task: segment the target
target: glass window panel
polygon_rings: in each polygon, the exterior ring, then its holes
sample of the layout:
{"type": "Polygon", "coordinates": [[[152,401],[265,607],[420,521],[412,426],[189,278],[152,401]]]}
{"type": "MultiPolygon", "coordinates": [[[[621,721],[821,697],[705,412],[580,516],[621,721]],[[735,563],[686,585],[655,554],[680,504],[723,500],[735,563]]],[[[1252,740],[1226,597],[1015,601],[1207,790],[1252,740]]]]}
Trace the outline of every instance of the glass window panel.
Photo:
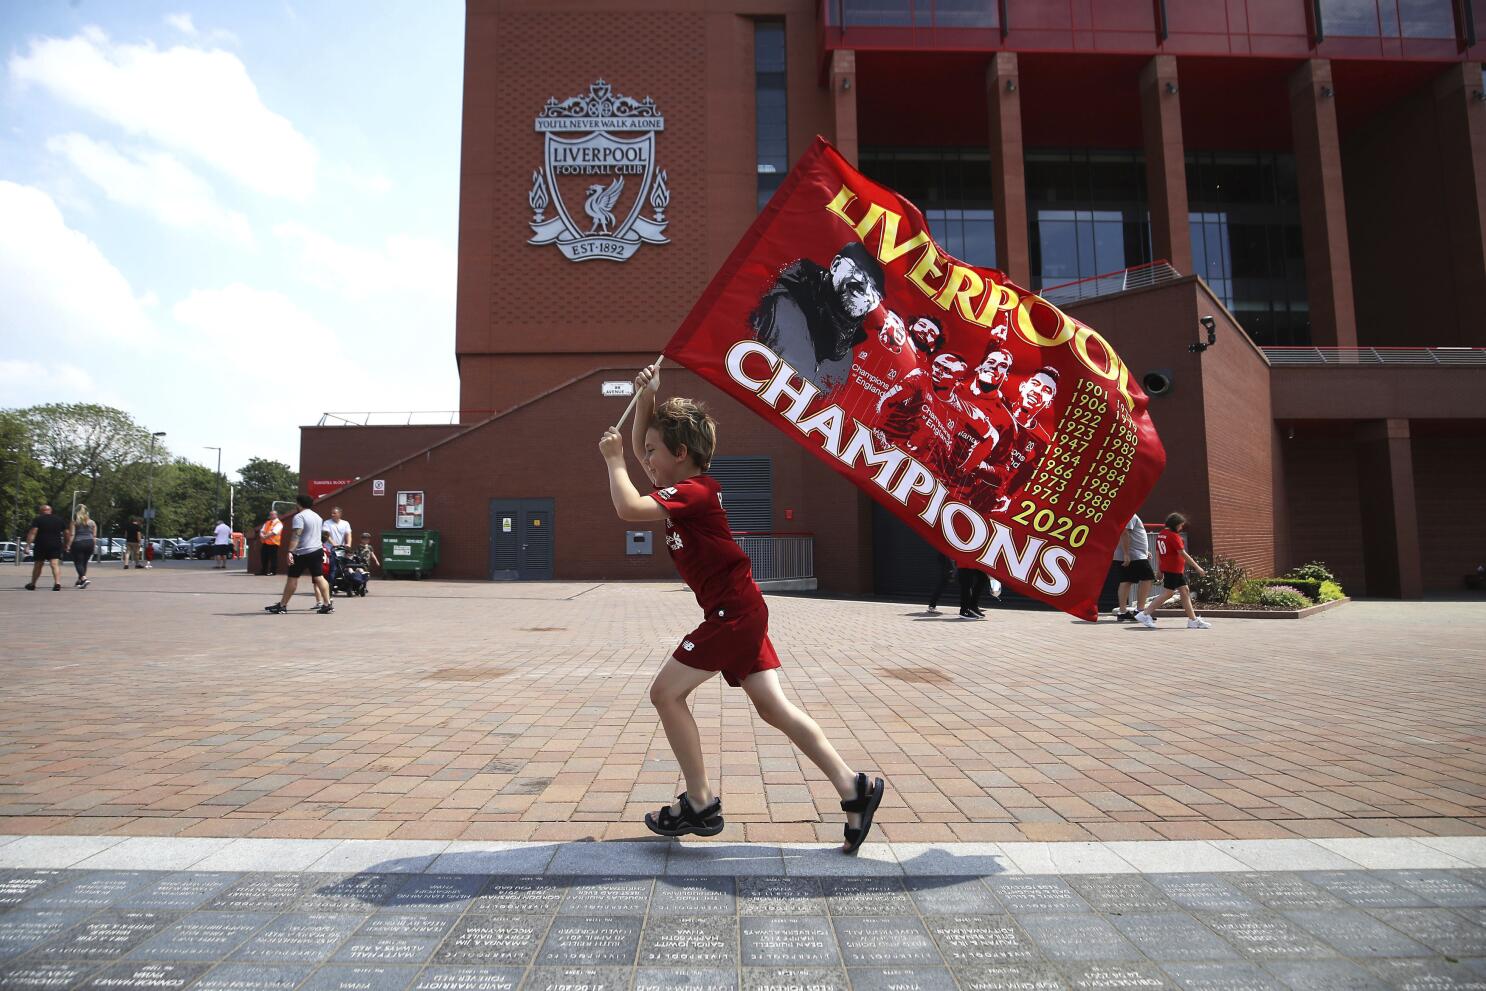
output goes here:
{"type": "Polygon", "coordinates": [[[1456,38],[1455,14],[1450,0],[1398,0],[1398,15],[1401,22],[1401,32],[1404,37],[1433,39],[1456,38]]]}
{"type": "Polygon", "coordinates": [[[758,168],[757,201],[760,210],[778,187],[789,167],[784,24],[778,21],[756,21],[755,26],[755,71],[756,149],[758,168]]]}
{"type": "Polygon", "coordinates": [[[1378,0],[1320,0],[1321,24],[1324,35],[1328,37],[1378,37],[1381,31],[1378,4],[1378,0]]]}

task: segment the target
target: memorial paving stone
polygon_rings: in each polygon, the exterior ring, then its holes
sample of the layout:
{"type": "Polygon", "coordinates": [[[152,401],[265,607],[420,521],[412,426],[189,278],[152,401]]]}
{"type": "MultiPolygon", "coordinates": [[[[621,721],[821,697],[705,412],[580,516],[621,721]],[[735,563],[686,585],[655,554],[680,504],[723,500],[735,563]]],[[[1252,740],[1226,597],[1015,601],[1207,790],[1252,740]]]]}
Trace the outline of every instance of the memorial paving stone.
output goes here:
{"type": "Polygon", "coordinates": [[[630,991],[632,980],[631,968],[623,966],[538,966],[531,968],[521,986],[521,991],[630,991]]]}
{"type": "Polygon", "coordinates": [[[635,915],[595,916],[559,916],[552,922],[537,958],[537,964],[548,966],[589,966],[610,965],[633,966],[644,918],[635,915]]]}
{"type": "Polygon", "coordinates": [[[0,966],[0,987],[8,991],[62,991],[75,987],[85,976],[100,966],[94,962],[21,962],[0,966]]]}
{"type": "Polygon", "coordinates": [[[357,873],[343,876],[320,875],[321,880],[309,888],[293,909],[298,912],[369,913],[385,905],[410,879],[410,875],[357,873]]]}
{"type": "Polygon", "coordinates": [[[203,911],[187,915],[150,938],[130,952],[130,958],[145,960],[213,961],[224,959],[261,928],[274,920],[277,914],[271,912],[239,913],[203,911]]]}
{"type": "Polygon", "coordinates": [[[1345,904],[1333,894],[1308,882],[1297,874],[1266,872],[1228,874],[1226,880],[1267,907],[1281,911],[1324,910],[1345,908],[1345,904]]]}
{"type": "Polygon", "coordinates": [[[384,907],[390,910],[447,913],[464,913],[487,882],[486,876],[449,874],[445,875],[414,875],[407,878],[406,883],[388,897],[384,907]]]}
{"type": "Polygon", "coordinates": [[[944,965],[944,961],[920,919],[915,916],[890,916],[886,917],[836,917],[832,919],[843,961],[848,967],[863,966],[883,967],[889,966],[936,967],[944,965]]]}
{"type": "Polygon", "coordinates": [[[925,914],[1002,913],[1001,907],[987,886],[977,877],[934,876],[904,878],[904,885],[919,911],[925,914]]]}
{"type": "Polygon", "coordinates": [[[228,962],[219,964],[192,986],[191,991],[292,991],[312,972],[313,966],[305,964],[262,964],[228,962]]]}
{"type": "Polygon", "coordinates": [[[290,873],[254,873],[243,876],[236,883],[205,905],[207,909],[229,911],[282,911],[290,909],[316,881],[315,876],[290,873]]]}
{"type": "Polygon", "coordinates": [[[848,967],[847,972],[852,991],[959,991],[954,978],[948,970],[942,967],[848,967]]]}
{"type": "Polygon", "coordinates": [[[1349,909],[1329,912],[1286,912],[1286,917],[1348,957],[1409,957],[1432,956],[1432,950],[1359,910],[1349,909]]]}
{"type": "Polygon", "coordinates": [[[1261,904],[1238,889],[1212,875],[1190,874],[1158,874],[1147,877],[1150,883],[1177,904],[1190,911],[1216,912],[1223,911],[1257,911],[1263,908],[1261,904]]]}
{"type": "Polygon", "coordinates": [[[557,911],[561,914],[586,916],[610,914],[617,915],[645,915],[648,909],[653,883],[652,878],[614,877],[580,877],[569,879],[568,888],[557,911]]]}
{"type": "Polygon", "coordinates": [[[27,906],[34,908],[107,908],[117,901],[156,883],[161,877],[160,873],[141,871],[92,871],[70,878],[55,886],[28,899],[27,906]]]}
{"type": "Polygon", "coordinates": [[[365,921],[363,916],[336,914],[286,913],[279,916],[251,937],[230,956],[235,960],[276,960],[300,962],[312,962],[327,959],[365,921]]]}
{"type": "Polygon", "coordinates": [[[1455,908],[1455,913],[1468,921],[1480,926],[1486,927],[1486,908],[1455,908]]]}
{"type": "Polygon", "coordinates": [[[751,967],[774,968],[796,966],[837,965],[841,959],[829,919],[816,916],[770,917],[750,916],[740,918],[740,941],[743,965],[751,967]]]}
{"type": "Polygon", "coordinates": [[[1256,965],[1246,962],[1170,962],[1163,964],[1163,969],[1185,991],[1284,991],[1284,985],[1273,976],[1256,965]]]}
{"type": "Polygon", "coordinates": [[[1104,962],[1092,964],[1065,965],[1064,970],[1072,987],[1081,991],[1154,991],[1158,989],[1173,989],[1177,986],[1154,964],[1146,962],[1118,963],[1104,962]]]}
{"type": "Polygon", "coordinates": [[[649,911],[652,916],[661,915],[693,916],[718,914],[737,915],[736,881],[729,877],[661,877],[656,880],[649,911]]]}
{"type": "Polygon", "coordinates": [[[732,916],[652,916],[646,922],[638,956],[639,966],[664,967],[736,968],[739,964],[738,954],[739,934],[737,919],[732,916]]]}
{"type": "Polygon", "coordinates": [[[1465,963],[1438,958],[1425,959],[1384,959],[1363,961],[1363,965],[1375,973],[1384,984],[1399,991],[1486,991],[1486,973],[1475,972],[1465,963]]]}
{"type": "Polygon", "coordinates": [[[845,877],[822,879],[822,887],[830,914],[856,916],[872,915],[879,916],[911,914],[916,910],[900,878],[894,877],[845,877]]]}
{"type": "Polygon", "coordinates": [[[331,964],[320,968],[300,986],[299,991],[404,991],[417,974],[417,969],[411,967],[331,964]]]}
{"type": "Polygon", "coordinates": [[[1037,960],[1041,957],[1035,946],[1010,916],[966,915],[942,916],[925,916],[925,923],[945,960],[955,969],[975,965],[1012,964],[1037,960]]]}
{"type": "Polygon", "coordinates": [[[1370,913],[1388,925],[1423,943],[1438,952],[1450,957],[1486,957],[1486,927],[1477,925],[1455,912],[1441,908],[1422,908],[1418,909],[1394,909],[1374,910],[1370,913]]]}
{"type": "Polygon", "coordinates": [[[1297,958],[1320,958],[1336,956],[1336,952],[1284,918],[1272,913],[1262,912],[1223,912],[1219,913],[1199,913],[1196,918],[1214,931],[1247,958],[1260,961],[1297,958]]]}
{"type": "Polygon", "coordinates": [[[452,915],[442,914],[384,913],[370,919],[336,951],[333,960],[339,963],[422,964],[429,959],[438,945],[452,928],[456,920],[452,915]]]}
{"type": "Polygon", "coordinates": [[[1237,952],[1211,931],[1185,913],[1162,913],[1147,915],[1134,915],[1113,917],[1109,920],[1126,938],[1151,959],[1159,961],[1221,960],[1238,958],[1237,952]]]}
{"type": "Polygon", "coordinates": [[[1392,883],[1376,873],[1360,871],[1328,871],[1324,872],[1303,872],[1301,876],[1310,883],[1322,888],[1352,905],[1363,908],[1427,907],[1430,903],[1418,893],[1392,883]]]}
{"type": "Polygon", "coordinates": [[[568,888],[567,879],[538,875],[492,876],[474,900],[469,911],[481,914],[506,915],[551,915],[555,913],[568,888]]]}
{"type": "Polygon", "coordinates": [[[1054,876],[998,876],[987,879],[991,888],[1006,910],[1014,914],[1036,914],[1090,912],[1090,907],[1065,880],[1054,876]]]}
{"type": "Polygon", "coordinates": [[[742,876],[737,879],[737,895],[740,915],[763,915],[774,916],[797,915],[824,915],[828,911],[819,879],[810,877],[758,876],[742,876]]]}
{"type": "Polygon", "coordinates": [[[519,967],[468,967],[436,965],[427,967],[422,971],[412,985],[409,991],[517,991],[526,969],[519,967]]]}
{"type": "Polygon", "coordinates": [[[653,968],[642,966],[636,969],[634,980],[634,991],[738,991],[738,969],[734,967],[722,969],[691,967],[681,968],[653,968]]]}
{"type": "Polygon", "coordinates": [[[962,991],[1062,991],[1070,986],[1066,977],[1050,964],[1044,962],[1011,964],[984,964],[954,967],[953,971],[962,991]]]}
{"type": "Polygon", "coordinates": [[[1017,921],[1047,957],[1056,961],[1131,960],[1141,959],[1141,952],[1123,937],[1109,922],[1090,913],[1078,914],[1051,914],[1018,916],[1017,921]]]}
{"type": "Polygon", "coordinates": [[[1278,961],[1265,965],[1269,970],[1293,991],[1387,991],[1387,987],[1375,976],[1348,960],[1321,960],[1317,961],[1278,961]]]}
{"type": "Polygon", "coordinates": [[[849,991],[848,978],[842,968],[816,967],[743,967],[742,972],[742,991],[849,991]]]}
{"type": "Polygon", "coordinates": [[[210,968],[210,963],[180,963],[149,961],[129,961],[108,966],[92,975],[79,986],[83,989],[119,989],[123,991],[141,991],[146,988],[152,991],[175,991],[188,987],[210,968]]]}
{"type": "Polygon", "coordinates": [[[115,908],[135,910],[188,911],[199,908],[229,889],[240,880],[241,875],[233,873],[184,871],[167,874],[154,883],[120,898],[115,903],[115,908]]]}
{"type": "Polygon", "coordinates": [[[1418,894],[1434,905],[1442,907],[1477,907],[1486,906],[1486,888],[1466,879],[1461,872],[1445,870],[1397,870],[1378,872],[1380,877],[1393,882],[1418,894]]]}
{"type": "Polygon", "coordinates": [[[525,966],[530,963],[551,922],[551,917],[517,916],[487,916],[467,915],[459,920],[434,954],[434,963],[461,963],[512,966],[525,966]]]}
{"type": "Polygon", "coordinates": [[[109,910],[93,914],[85,921],[46,943],[30,951],[29,958],[48,961],[73,960],[105,960],[120,957],[153,934],[175,921],[176,914],[158,912],[109,910]]]}
{"type": "Polygon", "coordinates": [[[43,891],[62,882],[67,873],[61,870],[39,869],[21,869],[7,871],[0,875],[0,910],[12,908],[43,891]]]}
{"type": "Polygon", "coordinates": [[[0,914],[0,961],[20,955],[33,947],[52,939],[88,918],[94,911],[89,909],[35,909],[25,908],[0,914]]]}
{"type": "Polygon", "coordinates": [[[1066,879],[1067,884],[1096,911],[1108,915],[1149,914],[1172,912],[1178,907],[1169,898],[1140,875],[1074,875],[1066,879]]]}

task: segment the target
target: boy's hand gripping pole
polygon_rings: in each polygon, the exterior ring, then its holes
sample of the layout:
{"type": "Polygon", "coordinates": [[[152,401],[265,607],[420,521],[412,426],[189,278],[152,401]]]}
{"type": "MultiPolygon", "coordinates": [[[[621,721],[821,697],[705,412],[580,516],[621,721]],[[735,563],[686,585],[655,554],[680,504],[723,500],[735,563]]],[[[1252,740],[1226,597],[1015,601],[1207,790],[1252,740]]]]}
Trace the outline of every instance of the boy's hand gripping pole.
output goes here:
{"type": "MultiPolygon", "coordinates": [[[[619,431],[633,410],[643,390],[636,388],[632,398],[613,428],[614,430],[619,431]]],[[[658,368],[665,358],[661,354],[653,365],[658,368]]]]}

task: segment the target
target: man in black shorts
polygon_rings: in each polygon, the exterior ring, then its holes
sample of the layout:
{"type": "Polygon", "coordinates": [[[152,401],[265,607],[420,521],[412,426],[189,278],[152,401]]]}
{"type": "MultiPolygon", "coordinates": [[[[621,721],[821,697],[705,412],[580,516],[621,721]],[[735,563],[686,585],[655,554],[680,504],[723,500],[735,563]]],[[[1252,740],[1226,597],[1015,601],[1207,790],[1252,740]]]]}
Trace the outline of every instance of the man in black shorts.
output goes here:
{"type": "Polygon", "coordinates": [[[264,608],[267,612],[275,614],[287,613],[289,604],[297,588],[299,578],[307,573],[312,579],[317,606],[315,611],[323,615],[333,612],[329,585],[324,576],[324,550],[321,541],[323,522],[320,516],[311,509],[313,498],[301,493],[296,499],[301,510],[293,517],[289,527],[290,537],[288,543],[290,560],[284,590],[280,601],[264,608]]]}
{"type": "Polygon", "coordinates": [[[48,563],[54,580],[53,591],[60,591],[60,563],[66,544],[70,539],[71,526],[67,521],[53,512],[51,506],[44,504],[32,522],[26,537],[26,542],[32,544],[34,560],[31,581],[24,587],[28,590],[35,590],[44,562],[48,563]]]}

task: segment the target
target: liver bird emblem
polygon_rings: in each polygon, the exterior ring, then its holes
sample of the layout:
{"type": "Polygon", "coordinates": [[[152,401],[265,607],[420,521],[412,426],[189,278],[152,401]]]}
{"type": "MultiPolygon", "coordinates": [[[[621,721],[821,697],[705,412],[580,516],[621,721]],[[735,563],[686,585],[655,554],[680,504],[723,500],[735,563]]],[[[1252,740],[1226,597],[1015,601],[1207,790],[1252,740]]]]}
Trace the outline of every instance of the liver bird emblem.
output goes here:
{"type": "Polygon", "coordinates": [[[613,209],[618,200],[624,186],[624,178],[620,175],[607,188],[598,184],[588,186],[584,209],[593,222],[587,234],[610,234],[615,220],[613,209]]]}

